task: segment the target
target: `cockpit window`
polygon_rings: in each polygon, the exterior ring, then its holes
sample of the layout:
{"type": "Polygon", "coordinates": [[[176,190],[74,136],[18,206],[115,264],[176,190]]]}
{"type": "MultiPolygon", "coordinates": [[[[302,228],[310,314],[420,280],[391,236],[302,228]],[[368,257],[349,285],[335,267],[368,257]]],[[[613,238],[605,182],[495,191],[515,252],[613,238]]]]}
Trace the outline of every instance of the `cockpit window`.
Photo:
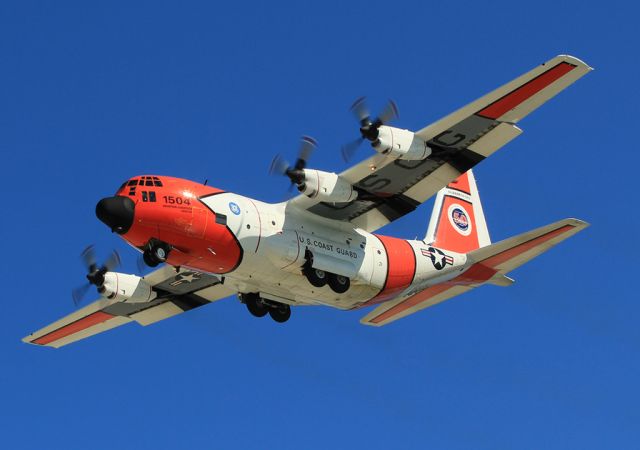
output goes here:
{"type": "Polygon", "coordinates": [[[159,178],[160,177],[153,176],[155,177],[149,176],[142,176],[138,182],[138,180],[134,180],[132,181],[137,181],[137,185],[140,186],[149,186],[162,187],[163,185],[159,178]]]}
{"type": "MultiPolygon", "coordinates": [[[[124,182],[117,191],[118,193],[122,191],[127,187],[129,188],[128,195],[133,197],[136,193],[136,186],[164,187],[162,181],[156,176],[143,176],[138,179],[132,179],[124,182]]],[[[156,201],[155,192],[149,193],[148,201],[154,202],[156,201]]]]}

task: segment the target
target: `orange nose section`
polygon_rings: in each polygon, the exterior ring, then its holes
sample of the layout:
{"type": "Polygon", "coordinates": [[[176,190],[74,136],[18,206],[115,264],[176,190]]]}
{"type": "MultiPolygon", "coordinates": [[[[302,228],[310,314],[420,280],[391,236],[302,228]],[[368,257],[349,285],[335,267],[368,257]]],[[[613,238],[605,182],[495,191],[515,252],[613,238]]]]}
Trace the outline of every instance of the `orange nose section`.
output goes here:
{"type": "MultiPolygon", "coordinates": [[[[129,195],[123,198],[135,206],[135,215],[132,211],[132,223],[122,237],[136,247],[142,248],[152,239],[163,241],[171,246],[167,263],[177,266],[188,266],[215,273],[227,273],[235,269],[242,260],[242,249],[237,239],[225,224],[217,223],[214,212],[208,209],[199,199],[204,196],[213,195],[224,192],[218,189],[183,179],[168,177],[155,177],[144,176],[139,179],[157,179],[152,187],[139,183],[134,191],[129,190],[120,194],[129,195]]],[[[124,222],[125,215],[112,213],[101,220],[109,225],[119,221],[124,222]]]]}

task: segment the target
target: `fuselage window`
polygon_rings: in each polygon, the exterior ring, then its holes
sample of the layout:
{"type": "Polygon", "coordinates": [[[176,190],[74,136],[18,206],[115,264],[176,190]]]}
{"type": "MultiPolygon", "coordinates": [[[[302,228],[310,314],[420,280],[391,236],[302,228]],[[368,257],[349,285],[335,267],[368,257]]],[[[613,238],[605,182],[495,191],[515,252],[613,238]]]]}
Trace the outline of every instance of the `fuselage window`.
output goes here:
{"type": "Polygon", "coordinates": [[[215,220],[217,224],[225,225],[226,227],[227,223],[227,216],[223,214],[217,213],[215,213],[215,220]]]}
{"type": "Polygon", "coordinates": [[[141,191],[142,199],[143,202],[156,202],[156,195],[155,191],[141,191]]]}

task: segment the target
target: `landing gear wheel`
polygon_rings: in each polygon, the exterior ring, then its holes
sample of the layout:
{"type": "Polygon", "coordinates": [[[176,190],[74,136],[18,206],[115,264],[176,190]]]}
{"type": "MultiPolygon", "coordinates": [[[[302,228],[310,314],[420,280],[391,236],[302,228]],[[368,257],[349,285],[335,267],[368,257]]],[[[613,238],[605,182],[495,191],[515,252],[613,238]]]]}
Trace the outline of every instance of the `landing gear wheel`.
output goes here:
{"type": "Polygon", "coordinates": [[[258,317],[263,317],[269,312],[269,308],[262,300],[259,296],[255,295],[256,296],[249,296],[245,297],[245,302],[248,310],[253,316],[258,317]]]}
{"type": "Polygon", "coordinates": [[[162,263],[165,263],[168,257],[169,253],[171,249],[170,245],[158,240],[152,239],[147,245],[143,253],[143,259],[146,264],[151,267],[155,267],[162,263]]]}
{"type": "Polygon", "coordinates": [[[329,274],[328,279],[328,283],[330,288],[335,292],[339,294],[345,293],[350,287],[350,282],[349,278],[341,275],[333,274],[329,274]]]}
{"type": "Polygon", "coordinates": [[[284,323],[290,318],[291,314],[291,309],[289,305],[284,304],[280,304],[269,309],[269,314],[273,320],[279,323],[284,323]]]}
{"type": "Polygon", "coordinates": [[[327,282],[327,274],[324,270],[317,269],[310,267],[306,267],[303,272],[306,277],[311,284],[316,287],[320,287],[324,286],[327,282]]]}
{"type": "Polygon", "coordinates": [[[159,261],[161,262],[165,262],[168,256],[168,249],[163,245],[159,245],[152,248],[152,253],[155,258],[159,261]]]}
{"type": "Polygon", "coordinates": [[[159,265],[160,263],[150,252],[149,250],[145,250],[143,253],[143,260],[146,265],[150,267],[155,267],[159,265]]]}

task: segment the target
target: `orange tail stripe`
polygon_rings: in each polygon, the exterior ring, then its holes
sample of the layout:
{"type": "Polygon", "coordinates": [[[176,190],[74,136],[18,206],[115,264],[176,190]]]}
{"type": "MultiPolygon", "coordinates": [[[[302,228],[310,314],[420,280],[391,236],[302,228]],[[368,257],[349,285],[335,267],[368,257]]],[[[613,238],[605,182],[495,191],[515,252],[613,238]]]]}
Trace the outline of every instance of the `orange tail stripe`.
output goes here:
{"type": "Polygon", "coordinates": [[[466,253],[479,248],[477,224],[473,204],[459,198],[445,195],[442,205],[439,221],[436,229],[434,245],[440,248],[462,253],[466,253]],[[449,209],[455,204],[463,206],[466,217],[471,228],[470,234],[466,236],[457,231],[451,221],[449,209]]]}
{"type": "Polygon", "coordinates": [[[113,315],[100,311],[98,311],[87,316],[69,324],[59,329],[53,331],[32,341],[35,344],[44,345],[63,338],[83,330],[97,324],[102,323],[114,317],[113,315]]]}

